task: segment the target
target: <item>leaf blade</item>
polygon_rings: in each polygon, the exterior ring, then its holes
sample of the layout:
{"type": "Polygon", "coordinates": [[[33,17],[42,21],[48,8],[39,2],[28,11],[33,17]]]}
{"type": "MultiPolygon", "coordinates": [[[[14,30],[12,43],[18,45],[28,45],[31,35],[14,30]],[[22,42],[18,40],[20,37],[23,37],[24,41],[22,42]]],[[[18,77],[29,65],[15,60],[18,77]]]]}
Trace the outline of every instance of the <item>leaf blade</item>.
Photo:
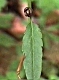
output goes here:
{"type": "Polygon", "coordinates": [[[26,58],[24,61],[24,66],[26,74],[28,80],[30,79],[34,80],[38,80],[40,76],[41,72],[42,60],[42,48],[43,44],[42,43],[42,38],[41,40],[42,36],[42,35],[40,31],[37,26],[37,25],[30,23],[27,27],[27,29],[25,34],[23,38],[23,45],[22,50],[23,48],[23,53],[25,54],[26,58]],[[37,61],[37,59],[38,59],[38,60],[37,61]],[[39,62],[38,63],[38,61],[39,61],[39,62]]]}

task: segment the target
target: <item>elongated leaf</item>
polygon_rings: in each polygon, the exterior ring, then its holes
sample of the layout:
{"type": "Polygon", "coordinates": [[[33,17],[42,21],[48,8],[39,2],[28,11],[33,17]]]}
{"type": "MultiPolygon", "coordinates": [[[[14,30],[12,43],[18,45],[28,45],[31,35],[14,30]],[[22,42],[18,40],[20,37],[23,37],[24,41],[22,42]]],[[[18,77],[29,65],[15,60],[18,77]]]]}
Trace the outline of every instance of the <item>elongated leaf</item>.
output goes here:
{"type": "Polygon", "coordinates": [[[26,33],[25,34],[23,38],[23,48],[22,46],[23,50],[23,54],[24,53],[26,57],[24,61],[24,67],[26,74],[28,80],[38,80],[39,79],[41,74],[42,60],[42,48],[43,44],[42,43],[42,38],[41,40],[42,36],[42,35],[39,28],[38,27],[38,26],[32,23],[30,23],[27,27],[26,33]]]}

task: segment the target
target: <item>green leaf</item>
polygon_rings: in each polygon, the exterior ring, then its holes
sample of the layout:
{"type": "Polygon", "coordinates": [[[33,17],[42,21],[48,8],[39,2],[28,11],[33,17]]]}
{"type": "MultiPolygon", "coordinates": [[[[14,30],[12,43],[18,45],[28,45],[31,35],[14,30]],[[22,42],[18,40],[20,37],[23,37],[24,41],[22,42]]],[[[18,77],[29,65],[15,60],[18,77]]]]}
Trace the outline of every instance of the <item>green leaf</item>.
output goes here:
{"type": "Polygon", "coordinates": [[[14,18],[15,17],[11,14],[3,14],[5,15],[1,15],[0,18],[0,28],[8,28],[12,27],[12,22],[14,18]]]}
{"type": "Polygon", "coordinates": [[[15,41],[13,38],[5,34],[0,34],[0,45],[7,47],[9,47],[14,46],[16,42],[15,41]]]}
{"type": "Polygon", "coordinates": [[[24,67],[27,78],[28,80],[32,79],[30,80],[39,80],[41,74],[42,64],[42,45],[43,47],[42,39],[42,35],[40,30],[37,25],[33,24],[34,23],[29,23],[29,26],[28,24],[27,29],[25,34],[23,38],[23,45],[22,50],[23,48],[23,54],[25,54],[25,58],[26,57],[24,61],[24,67]]]}

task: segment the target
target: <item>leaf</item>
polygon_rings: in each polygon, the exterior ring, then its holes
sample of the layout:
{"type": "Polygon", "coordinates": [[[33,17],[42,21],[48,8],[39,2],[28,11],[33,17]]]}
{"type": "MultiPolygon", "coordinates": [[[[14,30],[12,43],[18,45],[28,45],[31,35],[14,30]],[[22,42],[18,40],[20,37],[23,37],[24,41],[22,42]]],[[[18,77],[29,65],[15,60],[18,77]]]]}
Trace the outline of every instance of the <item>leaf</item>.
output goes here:
{"type": "Polygon", "coordinates": [[[6,15],[1,15],[0,18],[0,28],[8,28],[12,27],[12,22],[14,18],[15,17],[11,14],[4,14],[6,15]]]}
{"type": "Polygon", "coordinates": [[[13,38],[5,34],[0,34],[0,45],[7,47],[9,47],[14,46],[16,42],[15,41],[13,38]]]}
{"type": "Polygon", "coordinates": [[[24,61],[24,67],[27,78],[28,80],[32,79],[30,80],[39,80],[41,74],[42,62],[42,45],[43,47],[42,39],[42,35],[40,30],[37,25],[33,24],[34,23],[29,23],[29,26],[28,24],[27,29],[25,34],[23,38],[23,44],[22,48],[23,50],[23,54],[25,54],[25,58],[26,57],[24,61]]]}

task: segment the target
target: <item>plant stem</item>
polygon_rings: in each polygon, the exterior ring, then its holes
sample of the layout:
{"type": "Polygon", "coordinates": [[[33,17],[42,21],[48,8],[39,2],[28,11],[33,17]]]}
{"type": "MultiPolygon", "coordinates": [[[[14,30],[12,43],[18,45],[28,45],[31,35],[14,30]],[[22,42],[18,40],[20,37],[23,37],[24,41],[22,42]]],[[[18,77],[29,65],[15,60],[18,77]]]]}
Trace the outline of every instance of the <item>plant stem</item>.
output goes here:
{"type": "Polygon", "coordinates": [[[32,8],[31,7],[31,0],[28,0],[28,7],[32,8]]]}

